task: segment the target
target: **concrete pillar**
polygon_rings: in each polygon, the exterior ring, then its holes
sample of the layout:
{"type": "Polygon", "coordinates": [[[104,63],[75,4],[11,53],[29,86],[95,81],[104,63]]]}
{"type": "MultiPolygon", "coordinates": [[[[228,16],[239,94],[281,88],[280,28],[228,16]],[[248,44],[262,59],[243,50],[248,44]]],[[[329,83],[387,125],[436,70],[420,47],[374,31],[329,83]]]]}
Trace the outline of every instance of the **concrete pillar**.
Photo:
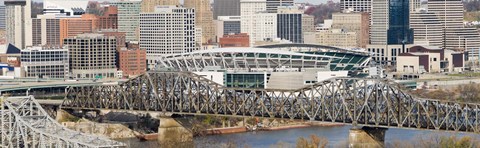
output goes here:
{"type": "Polygon", "coordinates": [[[171,148],[186,147],[194,147],[193,140],[193,133],[184,127],[170,116],[161,116],[160,118],[159,116],[160,122],[160,124],[158,130],[158,141],[161,147],[171,148]]]}
{"type": "Polygon", "coordinates": [[[354,128],[350,129],[349,136],[349,147],[352,148],[381,148],[385,147],[385,133],[387,129],[385,128],[361,127],[363,128],[353,127],[354,128]]]}

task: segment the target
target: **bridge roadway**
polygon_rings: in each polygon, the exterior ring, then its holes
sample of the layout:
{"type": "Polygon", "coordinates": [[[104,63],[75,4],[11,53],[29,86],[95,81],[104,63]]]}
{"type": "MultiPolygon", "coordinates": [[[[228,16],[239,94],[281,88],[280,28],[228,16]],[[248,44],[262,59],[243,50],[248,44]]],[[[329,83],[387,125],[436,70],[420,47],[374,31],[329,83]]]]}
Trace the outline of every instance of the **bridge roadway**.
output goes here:
{"type": "Polygon", "coordinates": [[[344,123],[359,126],[378,128],[403,128],[467,132],[478,133],[480,129],[480,104],[451,102],[419,98],[408,94],[400,85],[390,81],[378,79],[344,78],[335,78],[296,90],[247,89],[239,88],[226,88],[221,85],[190,72],[148,72],[143,75],[119,85],[98,86],[86,86],[70,87],[61,107],[67,109],[103,109],[141,111],[155,111],[176,114],[206,114],[215,115],[303,119],[320,121],[344,123]]]}

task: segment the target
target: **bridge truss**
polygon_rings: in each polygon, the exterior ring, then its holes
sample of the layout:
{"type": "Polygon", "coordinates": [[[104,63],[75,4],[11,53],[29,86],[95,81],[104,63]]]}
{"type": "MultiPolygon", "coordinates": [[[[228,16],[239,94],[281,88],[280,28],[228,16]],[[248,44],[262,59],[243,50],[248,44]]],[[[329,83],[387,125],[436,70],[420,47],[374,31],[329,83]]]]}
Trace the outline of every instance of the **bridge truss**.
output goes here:
{"type": "Polygon", "coordinates": [[[104,148],[124,147],[124,144],[109,139],[91,135],[87,135],[82,133],[67,129],[51,118],[33,97],[34,96],[26,96],[22,97],[9,97],[5,99],[2,99],[2,110],[0,110],[0,132],[1,136],[0,143],[0,147],[9,148],[33,147],[38,148],[104,148]]]}
{"type": "Polygon", "coordinates": [[[302,119],[343,123],[359,126],[395,128],[409,128],[452,131],[471,132],[479,133],[479,122],[480,110],[478,104],[459,103],[417,98],[404,92],[396,83],[379,79],[341,78],[332,79],[297,90],[243,89],[239,88],[226,88],[214,82],[192,73],[186,72],[149,72],[136,78],[119,85],[103,86],[86,86],[69,88],[66,98],[62,104],[62,108],[81,109],[105,109],[151,111],[158,111],[179,114],[201,114],[281,118],[302,119]]]}

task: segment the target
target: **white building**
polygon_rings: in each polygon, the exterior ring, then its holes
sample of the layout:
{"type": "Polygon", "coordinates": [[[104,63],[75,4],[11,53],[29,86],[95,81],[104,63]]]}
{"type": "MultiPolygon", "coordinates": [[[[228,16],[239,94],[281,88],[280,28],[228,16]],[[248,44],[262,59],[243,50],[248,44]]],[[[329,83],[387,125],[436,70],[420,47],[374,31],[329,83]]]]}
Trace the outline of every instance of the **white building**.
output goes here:
{"type": "Polygon", "coordinates": [[[88,2],[88,0],[44,0],[43,3],[43,13],[46,14],[51,14],[49,13],[58,14],[63,14],[67,16],[81,15],[85,13],[87,8],[88,2]]]}
{"type": "Polygon", "coordinates": [[[39,47],[30,47],[21,51],[21,65],[23,69],[24,67],[26,77],[49,78],[60,78],[64,79],[68,78],[69,70],[69,56],[68,49],[51,49],[39,47]]]}
{"type": "Polygon", "coordinates": [[[440,21],[435,14],[426,10],[422,9],[423,10],[418,10],[415,12],[410,13],[410,26],[414,31],[414,44],[432,46],[443,47],[443,26],[440,21]]]}
{"type": "Polygon", "coordinates": [[[257,16],[259,12],[265,13],[267,9],[266,8],[266,4],[267,6],[266,0],[241,0],[240,2],[241,8],[241,12],[240,10],[241,16],[241,33],[247,33],[250,37],[250,44],[253,45],[254,41],[254,37],[252,34],[255,30],[254,26],[256,14],[257,16]]]}
{"type": "Polygon", "coordinates": [[[370,12],[371,10],[371,6],[372,0],[340,0],[340,4],[341,10],[347,10],[349,9],[354,11],[363,12],[370,12]]]}
{"type": "Polygon", "coordinates": [[[194,9],[178,7],[176,6],[157,6],[154,12],[150,13],[140,13],[140,48],[146,50],[147,54],[148,65],[152,68],[158,59],[159,56],[191,52],[197,49],[195,44],[196,44],[195,14],[194,9]]]}
{"type": "Polygon", "coordinates": [[[389,24],[389,10],[388,5],[389,7],[389,1],[387,0],[372,0],[372,9],[370,18],[371,18],[370,39],[370,43],[374,45],[386,45],[387,43],[389,24]]]}
{"type": "Polygon", "coordinates": [[[19,48],[23,49],[27,46],[32,46],[32,30],[31,7],[31,0],[10,0],[4,2],[6,7],[5,18],[6,16],[6,38],[8,42],[19,48]]]}
{"type": "Polygon", "coordinates": [[[217,29],[216,32],[217,41],[219,41],[219,37],[220,38],[224,36],[222,35],[235,34],[241,33],[241,17],[239,16],[218,16],[216,21],[215,19],[215,28],[217,29]]]}

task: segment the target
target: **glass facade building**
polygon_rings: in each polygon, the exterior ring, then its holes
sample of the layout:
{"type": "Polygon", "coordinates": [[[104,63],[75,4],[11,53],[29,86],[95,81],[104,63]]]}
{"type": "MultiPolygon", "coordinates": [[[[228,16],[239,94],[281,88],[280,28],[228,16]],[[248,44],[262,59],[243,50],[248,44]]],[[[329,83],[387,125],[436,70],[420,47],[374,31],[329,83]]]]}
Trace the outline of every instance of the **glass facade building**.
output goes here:
{"type": "Polygon", "coordinates": [[[409,20],[409,0],[390,0],[389,3],[389,18],[388,39],[388,44],[413,44],[413,31],[410,27],[409,20]]]}
{"type": "Polygon", "coordinates": [[[126,41],[138,41],[139,36],[138,32],[139,20],[141,9],[141,1],[118,1],[120,2],[115,2],[111,3],[112,5],[117,6],[118,12],[118,32],[125,32],[126,34],[126,41]]]}
{"type": "Polygon", "coordinates": [[[294,43],[303,43],[302,24],[302,14],[295,13],[293,14],[277,14],[277,21],[278,19],[277,26],[277,37],[279,38],[288,40],[294,43]]]}

